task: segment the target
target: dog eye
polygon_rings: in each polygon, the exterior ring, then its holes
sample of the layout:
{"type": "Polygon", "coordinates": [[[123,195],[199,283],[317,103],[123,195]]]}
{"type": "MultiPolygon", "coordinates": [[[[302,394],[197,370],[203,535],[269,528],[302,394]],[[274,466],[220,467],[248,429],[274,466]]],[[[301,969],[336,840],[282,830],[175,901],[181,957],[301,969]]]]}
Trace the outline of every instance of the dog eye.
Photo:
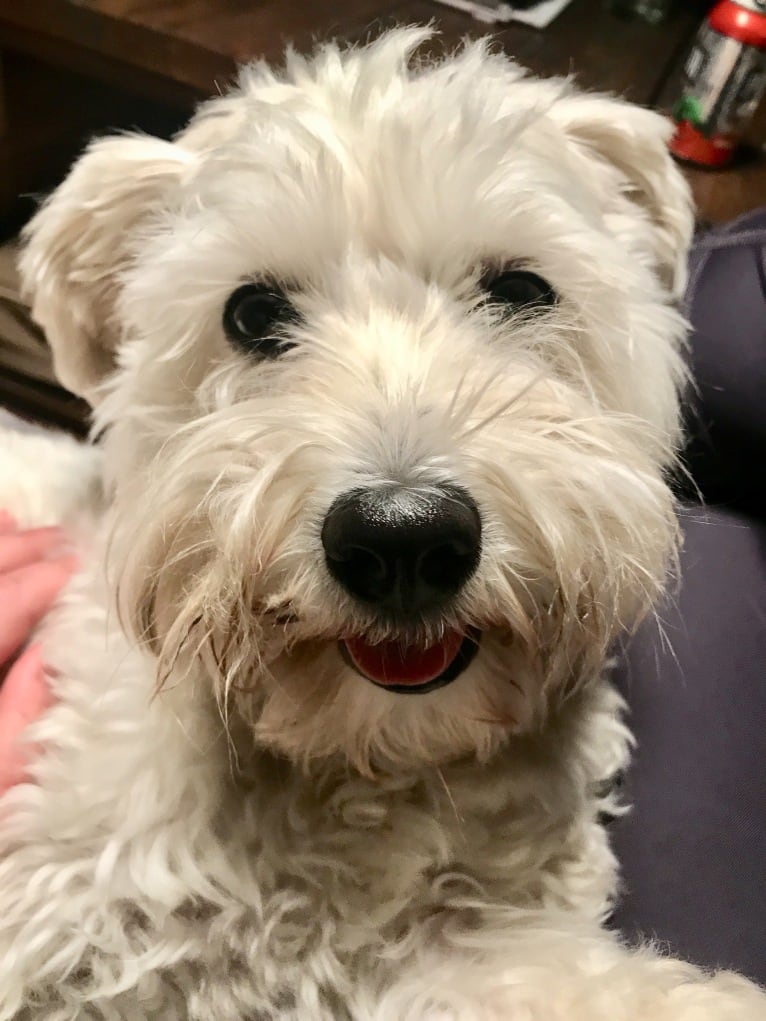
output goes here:
{"type": "Polygon", "coordinates": [[[281,326],[297,317],[295,310],[284,293],[274,285],[250,283],[240,286],[228,297],[223,314],[223,326],[229,340],[237,346],[266,358],[275,358],[294,345],[279,335],[281,326]]]}
{"type": "Polygon", "coordinates": [[[509,305],[518,308],[540,308],[552,306],[558,299],[556,292],[546,280],[531,271],[521,270],[509,270],[486,282],[485,287],[492,301],[509,305]]]}

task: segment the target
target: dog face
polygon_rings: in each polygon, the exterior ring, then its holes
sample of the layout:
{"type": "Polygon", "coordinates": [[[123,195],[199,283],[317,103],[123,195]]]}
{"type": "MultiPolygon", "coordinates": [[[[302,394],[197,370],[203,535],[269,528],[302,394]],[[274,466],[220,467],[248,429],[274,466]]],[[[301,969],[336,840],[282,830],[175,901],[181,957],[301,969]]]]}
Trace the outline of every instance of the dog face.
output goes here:
{"type": "Polygon", "coordinates": [[[438,64],[411,68],[411,54],[428,33],[401,29],[358,51],[326,46],[308,61],[291,54],[284,74],[253,66],[232,94],[206,104],[175,143],[131,136],[93,144],[30,225],[21,269],[38,319],[48,331],[62,380],[94,402],[114,498],[113,548],[121,605],[136,635],[157,654],[160,680],[204,668],[222,708],[248,722],[257,739],[298,760],[341,754],[361,770],[400,769],[468,754],[486,757],[510,734],[540,726],[553,705],[597,673],[614,634],[638,619],[660,591],[675,536],[673,505],[662,476],[676,445],[683,322],[674,310],[691,223],[687,191],[665,152],[661,118],[610,99],[576,94],[567,82],[538,82],[479,43],[438,64]]]}

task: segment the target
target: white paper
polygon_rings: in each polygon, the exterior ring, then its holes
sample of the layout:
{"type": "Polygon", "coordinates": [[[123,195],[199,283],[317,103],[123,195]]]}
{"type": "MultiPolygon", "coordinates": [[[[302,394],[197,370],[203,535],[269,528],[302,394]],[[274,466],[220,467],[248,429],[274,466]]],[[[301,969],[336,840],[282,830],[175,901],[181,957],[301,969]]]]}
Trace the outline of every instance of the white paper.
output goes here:
{"type": "Polygon", "coordinates": [[[546,0],[529,9],[514,9],[512,5],[507,3],[485,3],[480,0],[436,0],[438,2],[463,11],[471,15],[477,20],[490,24],[515,21],[537,28],[546,28],[572,0],[546,0]]]}

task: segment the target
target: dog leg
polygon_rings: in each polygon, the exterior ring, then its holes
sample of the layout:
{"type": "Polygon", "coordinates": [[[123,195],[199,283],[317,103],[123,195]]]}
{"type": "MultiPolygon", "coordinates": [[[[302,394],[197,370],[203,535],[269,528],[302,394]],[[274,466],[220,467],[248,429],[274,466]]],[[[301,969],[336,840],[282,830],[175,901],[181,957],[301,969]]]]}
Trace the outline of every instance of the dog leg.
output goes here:
{"type": "Polygon", "coordinates": [[[494,937],[500,953],[481,954],[476,933],[466,933],[461,954],[426,954],[413,971],[385,991],[372,1010],[364,1004],[356,1015],[361,1021],[519,1021],[766,1021],[766,993],[748,980],[729,971],[710,975],[686,963],[659,954],[650,948],[629,950],[607,932],[555,928],[540,916],[523,918],[512,934],[481,928],[481,944],[491,948],[494,937]]]}

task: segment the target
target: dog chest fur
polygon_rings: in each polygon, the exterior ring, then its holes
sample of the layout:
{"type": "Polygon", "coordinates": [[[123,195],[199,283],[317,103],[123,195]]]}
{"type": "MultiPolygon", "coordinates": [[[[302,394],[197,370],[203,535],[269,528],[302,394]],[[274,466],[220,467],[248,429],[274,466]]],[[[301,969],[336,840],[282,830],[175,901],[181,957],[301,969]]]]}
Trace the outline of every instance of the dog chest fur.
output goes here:
{"type": "MultiPolygon", "coordinates": [[[[36,950],[22,961],[7,951],[0,969],[6,1014],[17,992],[35,1005],[35,1018],[74,1016],[75,1005],[98,980],[120,1018],[347,1017],[356,986],[385,988],[423,952],[481,929],[484,915],[506,914],[505,926],[522,930],[535,912],[571,908],[602,919],[612,893],[614,869],[602,829],[596,822],[601,782],[624,763],[627,744],[616,697],[605,688],[569,705],[545,737],[523,739],[485,767],[466,762],[373,780],[352,776],[341,761],[306,773],[266,751],[253,758],[244,735],[240,747],[225,738],[213,702],[201,691],[167,689],[153,699],[154,673],[150,659],[129,646],[111,615],[97,567],[81,572],[41,635],[59,704],[37,728],[41,739],[58,747],[34,767],[41,787],[20,787],[7,799],[15,823],[6,827],[0,873],[4,895],[3,947],[33,942],[36,950]],[[60,931],[70,929],[79,936],[62,947],[60,931]],[[81,636],[76,648],[63,638],[74,630],[81,636]],[[50,904],[56,902],[56,922],[50,926],[50,904]]],[[[54,479],[63,458],[79,480],[97,475],[98,463],[87,448],[77,452],[64,440],[4,433],[2,472],[21,481],[31,460],[41,475],[16,489],[13,510],[27,525],[67,515],[76,536],[88,534],[93,500],[74,508],[39,478],[54,479]]],[[[79,539],[84,559],[100,564],[100,543],[79,539]]]]}

